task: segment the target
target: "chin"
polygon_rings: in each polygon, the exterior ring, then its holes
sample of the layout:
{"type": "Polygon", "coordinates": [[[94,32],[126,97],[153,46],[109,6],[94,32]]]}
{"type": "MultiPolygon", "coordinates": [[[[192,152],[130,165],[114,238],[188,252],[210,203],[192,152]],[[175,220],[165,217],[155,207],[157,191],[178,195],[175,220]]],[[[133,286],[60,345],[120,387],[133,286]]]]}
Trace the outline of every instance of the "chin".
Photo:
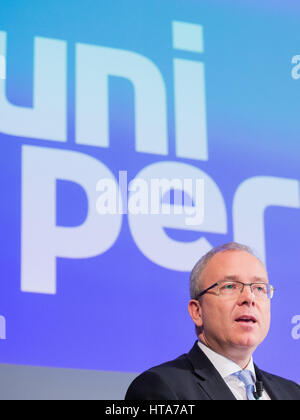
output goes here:
{"type": "Polygon", "coordinates": [[[237,337],[236,338],[234,341],[238,346],[243,347],[251,348],[255,348],[259,345],[260,341],[256,335],[249,333],[251,334],[249,334],[246,333],[241,336],[237,337]]]}

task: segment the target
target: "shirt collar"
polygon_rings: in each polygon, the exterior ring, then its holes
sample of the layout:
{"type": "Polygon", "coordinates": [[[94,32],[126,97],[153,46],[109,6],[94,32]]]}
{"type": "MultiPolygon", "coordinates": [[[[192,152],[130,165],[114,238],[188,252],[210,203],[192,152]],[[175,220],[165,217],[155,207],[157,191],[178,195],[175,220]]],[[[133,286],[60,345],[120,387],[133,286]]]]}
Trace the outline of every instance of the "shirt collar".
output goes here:
{"type": "MultiPolygon", "coordinates": [[[[197,342],[200,348],[208,358],[217,370],[223,379],[241,370],[240,366],[230,359],[214,351],[208,347],[200,341],[197,342]]],[[[246,369],[249,370],[252,374],[254,381],[256,381],[256,376],[253,360],[252,356],[246,369]]]]}

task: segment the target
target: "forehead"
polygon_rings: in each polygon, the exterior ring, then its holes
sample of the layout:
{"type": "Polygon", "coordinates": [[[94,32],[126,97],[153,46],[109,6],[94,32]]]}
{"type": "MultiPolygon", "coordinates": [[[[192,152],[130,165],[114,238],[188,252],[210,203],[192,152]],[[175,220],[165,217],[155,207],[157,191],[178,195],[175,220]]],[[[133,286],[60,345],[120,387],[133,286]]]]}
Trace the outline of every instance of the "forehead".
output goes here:
{"type": "Polygon", "coordinates": [[[268,276],[264,266],[256,257],[245,251],[224,251],[213,256],[207,265],[203,273],[203,281],[208,283],[220,281],[226,277],[235,277],[240,280],[247,281],[254,281],[260,278],[265,281],[268,281],[268,276]]]}

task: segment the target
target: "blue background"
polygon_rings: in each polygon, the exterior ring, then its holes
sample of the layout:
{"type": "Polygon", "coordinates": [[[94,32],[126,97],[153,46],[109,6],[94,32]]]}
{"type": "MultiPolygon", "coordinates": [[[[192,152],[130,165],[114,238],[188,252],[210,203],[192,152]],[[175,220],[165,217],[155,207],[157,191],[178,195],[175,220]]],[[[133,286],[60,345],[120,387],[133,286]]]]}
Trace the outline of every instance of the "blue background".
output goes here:
{"type": "MultiPolygon", "coordinates": [[[[133,372],[138,372],[188,351],[195,339],[194,328],[187,312],[189,274],[165,269],[152,263],[138,249],[130,233],[127,217],[123,217],[121,232],[113,247],[100,256],[83,260],[57,259],[57,295],[23,293],[20,289],[21,205],[21,149],[24,144],[79,151],[100,160],[118,177],[119,170],[128,170],[128,179],[133,179],[138,172],[151,163],[170,160],[189,163],[200,168],[212,177],[221,190],[226,203],[228,226],[228,235],[204,234],[214,246],[233,240],[232,203],[237,187],[246,179],[259,175],[299,179],[299,130],[300,84],[291,77],[291,58],[299,52],[299,23],[300,7],[294,2],[248,2],[219,1],[179,0],[49,1],[18,0],[1,5],[0,30],[7,32],[7,96],[10,102],[23,107],[32,107],[33,73],[33,39],[37,36],[68,41],[67,105],[68,121],[67,144],[28,138],[18,138],[0,133],[0,174],[1,190],[0,223],[0,313],[7,318],[7,341],[0,341],[0,362],[5,363],[133,372]],[[169,154],[165,157],[135,152],[134,145],[134,103],[132,86],[126,80],[115,78],[110,79],[110,149],[75,145],[75,46],[77,42],[134,51],[152,60],[162,73],[166,85],[168,104],[169,154]],[[205,64],[209,160],[205,162],[177,158],[175,154],[174,125],[173,58],[195,59],[193,53],[175,51],[172,47],[172,24],[174,20],[201,24],[205,31],[205,52],[201,58],[205,64]]],[[[270,335],[255,353],[255,362],[263,369],[300,382],[299,355],[299,341],[292,339],[292,317],[300,313],[299,305],[300,287],[298,266],[300,246],[300,210],[284,208],[268,208],[265,218],[267,267],[276,291],[270,335]]],[[[87,210],[87,201],[83,191],[72,183],[60,182],[57,189],[57,223],[66,226],[78,225],[84,221],[87,210]]],[[[201,233],[173,231],[168,233],[177,240],[188,241],[200,237],[201,233]]]]}

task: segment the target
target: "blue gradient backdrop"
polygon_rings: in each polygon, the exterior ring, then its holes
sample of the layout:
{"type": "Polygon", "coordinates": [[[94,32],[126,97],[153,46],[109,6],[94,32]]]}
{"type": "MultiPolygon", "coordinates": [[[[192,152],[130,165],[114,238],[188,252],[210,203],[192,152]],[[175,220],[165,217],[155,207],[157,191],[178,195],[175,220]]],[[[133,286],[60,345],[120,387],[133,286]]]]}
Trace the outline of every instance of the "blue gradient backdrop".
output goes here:
{"type": "MultiPolygon", "coordinates": [[[[154,264],[139,251],[130,232],[127,216],[123,217],[121,232],[113,247],[95,258],[73,260],[59,258],[57,262],[57,295],[25,293],[20,290],[21,256],[21,145],[36,145],[58,149],[79,151],[100,160],[118,177],[119,170],[127,170],[129,180],[146,166],[159,161],[181,161],[198,167],[211,176],[219,187],[226,202],[229,234],[224,235],[204,233],[213,246],[233,240],[232,203],[237,187],[246,179],[260,175],[299,180],[300,82],[291,77],[291,57],[300,53],[299,36],[300,7],[292,1],[281,2],[245,2],[221,1],[178,0],[50,1],[16,0],[1,5],[0,30],[7,32],[7,97],[11,103],[24,107],[33,107],[33,40],[36,36],[67,41],[67,109],[68,121],[67,144],[0,134],[0,169],[1,195],[0,218],[0,313],[7,319],[7,341],[0,341],[0,363],[35,365],[118,371],[138,372],[189,350],[195,339],[193,326],[187,312],[188,292],[188,273],[172,271],[154,264]],[[115,78],[110,79],[110,147],[106,149],[75,144],[75,46],[78,42],[132,51],[150,58],[159,69],[165,81],[168,104],[169,154],[165,157],[136,152],[134,146],[134,101],[132,85],[126,80],[115,78]],[[172,48],[172,24],[174,20],[201,24],[204,29],[205,53],[200,57],[205,65],[209,160],[204,162],[177,158],[175,154],[173,70],[173,57],[199,59],[192,53],[176,51],[172,48]]],[[[276,288],[271,331],[268,337],[255,354],[255,362],[263,369],[300,382],[299,353],[300,340],[292,337],[292,317],[300,314],[299,301],[300,210],[276,207],[268,209],[265,215],[266,252],[270,281],[276,288]]],[[[84,191],[73,183],[59,182],[57,186],[57,225],[76,226],[84,221],[87,211],[87,203],[84,191]]],[[[169,234],[180,242],[199,238],[201,233],[173,231],[169,234]]]]}

